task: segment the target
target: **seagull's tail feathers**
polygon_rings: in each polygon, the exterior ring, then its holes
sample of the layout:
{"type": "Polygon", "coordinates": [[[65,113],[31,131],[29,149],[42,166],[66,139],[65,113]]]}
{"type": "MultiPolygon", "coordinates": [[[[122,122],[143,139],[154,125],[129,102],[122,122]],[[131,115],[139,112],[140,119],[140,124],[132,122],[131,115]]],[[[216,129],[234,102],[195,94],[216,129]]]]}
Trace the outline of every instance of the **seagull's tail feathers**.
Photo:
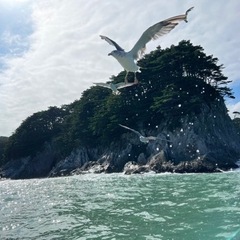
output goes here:
{"type": "Polygon", "coordinates": [[[122,93],[120,91],[116,90],[114,90],[113,93],[115,95],[120,95],[122,93]]]}

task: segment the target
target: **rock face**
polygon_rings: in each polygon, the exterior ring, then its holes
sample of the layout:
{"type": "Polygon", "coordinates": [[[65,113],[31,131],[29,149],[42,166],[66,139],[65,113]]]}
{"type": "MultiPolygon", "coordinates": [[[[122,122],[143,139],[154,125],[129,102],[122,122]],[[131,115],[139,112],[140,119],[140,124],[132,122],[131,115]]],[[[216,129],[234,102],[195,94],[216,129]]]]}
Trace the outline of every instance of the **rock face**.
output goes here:
{"type": "Polygon", "coordinates": [[[42,152],[37,153],[34,157],[29,156],[18,159],[13,159],[3,166],[0,172],[0,176],[4,178],[18,179],[37,178],[43,177],[47,177],[49,173],[53,166],[55,157],[54,156],[54,152],[50,144],[45,144],[42,152]]]}
{"type": "Polygon", "coordinates": [[[47,176],[52,177],[65,175],[78,174],[89,172],[99,173],[103,172],[108,173],[124,171],[126,174],[147,172],[152,171],[157,173],[164,172],[176,172],[180,173],[189,172],[213,172],[223,170],[227,170],[238,167],[236,163],[240,158],[240,137],[237,132],[232,121],[228,115],[224,102],[220,101],[209,106],[204,104],[199,115],[189,115],[180,119],[180,126],[173,129],[169,130],[169,122],[165,121],[162,125],[160,124],[156,130],[145,134],[154,135],[164,139],[167,137],[168,141],[162,140],[152,141],[147,144],[142,144],[134,133],[128,132],[122,135],[121,143],[113,143],[109,146],[95,148],[81,147],[72,151],[70,155],[63,159],[56,155],[50,144],[46,144],[45,149],[34,157],[29,156],[25,158],[12,160],[5,165],[0,172],[2,177],[15,179],[20,178],[45,177],[47,176]]]}
{"type": "Polygon", "coordinates": [[[123,170],[124,165],[130,154],[132,149],[132,145],[127,143],[126,147],[121,148],[121,146],[117,146],[113,145],[108,148],[97,148],[93,149],[87,148],[80,148],[71,152],[70,156],[59,162],[53,169],[50,173],[49,177],[64,175],[77,174],[89,172],[96,173],[100,173],[104,172],[106,173],[119,172],[123,170]]]}
{"type": "Polygon", "coordinates": [[[167,127],[161,126],[162,131],[158,136],[162,138],[167,135],[171,142],[159,142],[157,141],[149,143],[145,152],[145,158],[148,160],[143,164],[137,161],[136,162],[125,165],[124,170],[127,174],[134,173],[139,173],[149,171],[153,171],[157,173],[162,172],[176,172],[180,173],[189,172],[214,172],[239,167],[235,164],[240,157],[240,137],[237,133],[235,128],[227,113],[226,107],[223,102],[219,101],[218,103],[211,106],[203,105],[201,114],[194,116],[188,116],[181,119],[181,127],[176,128],[172,131],[168,131],[167,127]]]}
{"type": "Polygon", "coordinates": [[[72,153],[67,157],[61,161],[56,164],[49,174],[50,177],[68,175],[74,170],[78,167],[83,165],[87,162],[89,162],[89,159],[88,154],[86,148],[79,148],[79,149],[72,151],[72,153]]]}

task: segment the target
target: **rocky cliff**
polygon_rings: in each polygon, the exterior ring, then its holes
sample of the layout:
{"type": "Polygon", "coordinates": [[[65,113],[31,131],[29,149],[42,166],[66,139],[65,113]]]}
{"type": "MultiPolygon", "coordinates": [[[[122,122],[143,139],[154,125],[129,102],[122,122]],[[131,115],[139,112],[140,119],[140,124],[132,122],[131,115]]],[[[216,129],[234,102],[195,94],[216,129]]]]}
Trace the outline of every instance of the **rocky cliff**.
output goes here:
{"type": "Polygon", "coordinates": [[[228,115],[225,105],[223,101],[215,101],[211,105],[203,104],[199,114],[186,115],[178,119],[180,123],[176,128],[169,129],[170,119],[165,121],[150,132],[145,132],[146,135],[154,135],[166,140],[162,140],[152,141],[146,144],[140,142],[137,135],[131,132],[126,131],[120,138],[119,142],[115,142],[107,146],[96,147],[80,146],[72,151],[70,155],[64,158],[58,155],[53,147],[50,143],[46,143],[42,151],[32,156],[19,159],[13,159],[3,166],[0,173],[2,177],[16,179],[23,178],[46,177],[51,177],[89,172],[99,173],[103,172],[108,173],[124,171],[126,174],[147,172],[152,171],[157,173],[164,172],[214,172],[222,170],[227,170],[238,167],[235,163],[240,159],[240,138],[231,119],[228,115]]]}

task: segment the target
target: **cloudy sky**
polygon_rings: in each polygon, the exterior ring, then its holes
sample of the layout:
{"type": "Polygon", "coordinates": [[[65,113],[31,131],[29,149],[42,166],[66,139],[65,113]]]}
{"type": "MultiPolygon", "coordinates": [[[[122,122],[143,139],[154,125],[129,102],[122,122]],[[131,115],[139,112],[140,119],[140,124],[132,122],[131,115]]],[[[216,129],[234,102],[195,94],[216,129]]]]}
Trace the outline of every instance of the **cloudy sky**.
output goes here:
{"type": "Polygon", "coordinates": [[[183,40],[189,40],[195,45],[201,45],[204,49],[206,54],[219,58],[219,63],[225,66],[224,73],[232,82],[230,86],[234,91],[236,100],[225,100],[231,114],[234,111],[240,111],[240,35],[239,27],[240,1],[236,0],[227,1],[223,0],[153,0],[149,1],[143,0],[122,0],[120,5],[118,0],[93,0],[89,1],[83,0],[0,0],[0,136],[10,136],[26,117],[40,110],[45,110],[50,106],[59,106],[70,103],[81,97],[81,93],[95,82],[106,82],[112,76],[123,70],[116,60],[106,55],[114,48],[99,38],[100,34],[110,37],[126,50],[130,50],[133,45],[138,39],[144,30],[153,24],[166,18],[185,13],[188,8],[195,6],[194,10],[190,12],[187,24],[183,22],[167,35],[155,41],[148,44],[146,53],[153,50],[159,45],[164,48],[183,40]]]}

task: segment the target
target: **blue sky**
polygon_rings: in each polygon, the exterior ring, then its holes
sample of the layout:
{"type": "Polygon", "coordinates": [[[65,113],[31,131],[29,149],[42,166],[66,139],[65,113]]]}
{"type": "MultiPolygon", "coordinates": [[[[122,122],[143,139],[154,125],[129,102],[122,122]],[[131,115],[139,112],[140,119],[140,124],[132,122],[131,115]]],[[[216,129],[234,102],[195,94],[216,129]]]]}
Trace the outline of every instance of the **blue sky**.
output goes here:
{"type": "Polygon", "coordinates": [[[18,2],[13,5],[13,2],[10,0],[10,2],[0,0],[0,31],[1,35],[0,42],[0,70],[3,70],[4,62],[4,57],[9,55],[13,57],[13,56],[17,56],[21,55],[28,50],[29,44],[28,39],[27,41],[28,36],[32,34],[33,29],[31,19],[31,10],[30,6],[23,2],[18,2]]]}
{"type": "Polygon", "coordinates": [[[224,74],[234,82],[230,85],[235,93],[236,99],[225,100],[231,116],[233,111],[240,111],[240,34],[239,30],[240,4],[239,0],[226,1],[222,0],[168,0],[122,0],[120,5],[119,1],[107,0],[67,0],[0,0],[0,107],[1,111],[0,124],[0,136],[8,136],[12,134],[22,121],[35,112],[45,110],[50,106],[60,106],[71,102],[81,97],[81,93],[95,82],[107,82],[109,77],[123,70],[117,61],[106,55],[114,49],[104,41],[100,39],[99,35],[105,35],[113,39],[126,50],[130,50],[145,29],[157,22],[176,15],[183,14],[189,8],[194,6],[194,10],[189,15],[189,20],[187,24],[183,22],[168,34],[148,44],[146,54],[160,45],[163,49],[182,40],[189,40],[195,45],[202,45],[206,54],[219,58],[219,64],[225,65],[224,74]]]}

